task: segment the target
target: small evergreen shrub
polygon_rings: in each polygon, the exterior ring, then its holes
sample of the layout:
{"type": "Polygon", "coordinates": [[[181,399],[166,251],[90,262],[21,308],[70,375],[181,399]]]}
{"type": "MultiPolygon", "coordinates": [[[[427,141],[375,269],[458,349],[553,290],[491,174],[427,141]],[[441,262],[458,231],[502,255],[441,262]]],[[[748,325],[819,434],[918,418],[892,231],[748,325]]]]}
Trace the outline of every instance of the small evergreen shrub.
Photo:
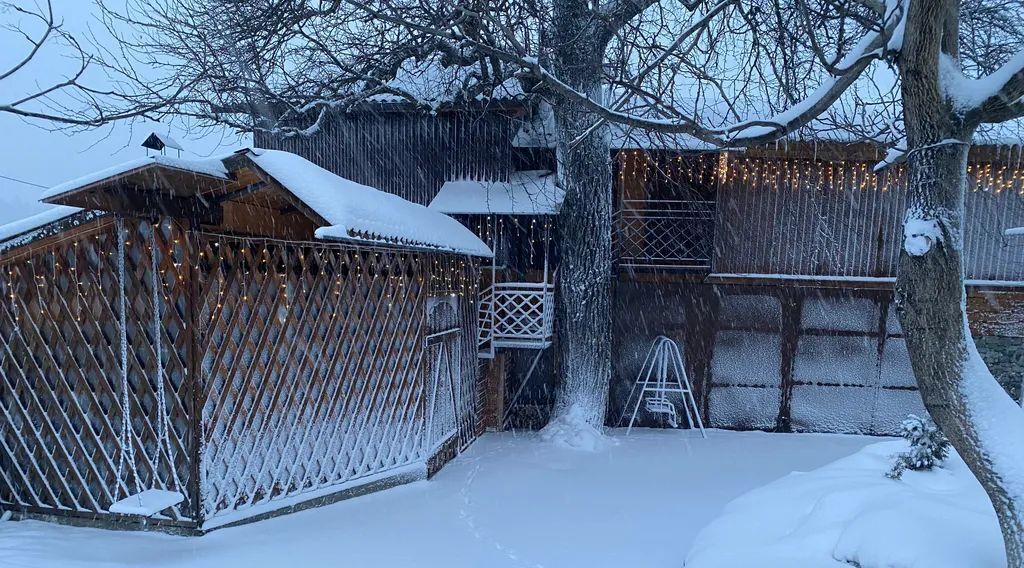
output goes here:
{"type": "Polygon", "coordinates": [[[885,475],[893,479],[900,479],[905,470],[929,470],[938,465],[948,456],[950,445],[946,437],[930,419],[909,415],[901,424],[901,436],[910,442],[910,449],[896,456],[896,461],[891,470],[885,475]]]}

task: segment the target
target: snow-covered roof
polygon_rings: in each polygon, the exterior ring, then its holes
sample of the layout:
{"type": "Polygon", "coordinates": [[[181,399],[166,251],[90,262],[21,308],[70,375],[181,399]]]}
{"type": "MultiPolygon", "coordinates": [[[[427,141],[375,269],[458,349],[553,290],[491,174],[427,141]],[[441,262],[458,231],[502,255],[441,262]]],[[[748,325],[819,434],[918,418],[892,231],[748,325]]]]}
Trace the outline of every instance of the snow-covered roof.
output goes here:
{"type": "Polygon", "coordinates": [[[549,215],[557,213],[564,198],[564,193],[556,184],[556,176],[547,170],[515,171],[507,182],[460,180],[446,182],[430,204],[429,208],[439,212],[450,214],[496,214],[519,215],[549,215]]]}
{"type": "Polygon", "coordinates": [[[347,240],[378,244],[398,244],[489,257],[493,253],[474,233],[452,218],[396,196],[340,177],[292,153],[274,150],[254,149],[245,152],[252,162],[303,203],[330,224],[316,229],[316,238],[347,240]]]}
{"type": "Polygon", "coordinates": [[[5,242],[20,236],[27,236],[31,233],[50,224],[61,221],[82,211],[81,209],[75,207],[59,206],[54,206],[44,211],[0,226],[0,242],[7,244],[6,248],[11,248],[9,243],[5,242]]]}
{"type": "Polygon", "coordinates": [[[200,175],[223,179],[230,179],[222,160],[227,156],[202,159],[192,159],[176,158],[160,155],[127,161],[86,175],[50,188],[41,194],[40,199],[46,201],[63,194],[78,190],[91,185],[125,175],[150,166],[156,165],[200,175]]]}
{"type": "MultiPolygon", "coordinates": [[[[136,159],[101,170],[51,188],[41,193],[41,200],[47,200],[103,182],[124,176],[153,165],[225,180],[231,180],[225,161],[242,153],[261,170],[329,224],[315,231],[316,238],[347,240],[376,244],[412,246],[489,257],[492,252],[476,235],[452,218],[401,198],[342,178],[292,153],[270,150],[253,149],[208,159],[186,159],[158,156],[136,159]]],[[[0,250],[8,250],[44,235],[53,224],[84,211],[76,207],[56,206],[41,213],[0,226],[0,250]]]]}

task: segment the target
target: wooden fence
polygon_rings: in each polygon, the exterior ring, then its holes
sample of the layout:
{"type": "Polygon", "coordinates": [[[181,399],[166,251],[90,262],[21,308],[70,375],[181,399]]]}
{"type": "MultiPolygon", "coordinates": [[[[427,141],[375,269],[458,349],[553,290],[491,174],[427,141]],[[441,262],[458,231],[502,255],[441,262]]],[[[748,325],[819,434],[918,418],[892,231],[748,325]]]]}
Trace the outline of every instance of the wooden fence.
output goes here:
{"type": "Polygon", "coordinates": [[[423,460],[424,382],[420,368],[423,362],[425,297],[423,257],[415,254],[367,251],[346,247],[204,237],[200,241],[200,319],[202,323],[202,373],[207,395],[204,406],[203,507],[206,518],[305,492],[313,491],[423,460]]]}
{"type": "Polygon", "coordinates": [[[191,465],[194,386],[186,372],[190,342],[187,335],[187,253],[180,227],[165,221],[157,227],[143,221],[125,221],[118,237],[119,223],[107,218],[81,227],[42,247],[28,247],[5,257],[2,266],[0,324],[0,502],[31,511],[87,517],[106,512],[110,504],[142,488],[166,488],[183,492],[187,500],[167,513],[165,521],[187,525],[196,518],[195,477],[191,465]],[[165,413],[160,410],[161,390],[165,413]]]}
{"type": "Polygon", "coordinates": [[[83,517],[107,524],[137,521],[107,513],[111,503],[147,488],[181,491],[186,501],[152,520],[152,524],[199,530],[273,510],[284,498],[293,502],[337,492],[405,470],[424,471],[427,460],[443,449],[447,460],[479,435],[482,399],[475,366],[475,263],[460,256],[335,244],[248,239],[192,232],[166,219],[155,226],[147,221],[106,217],[44,241],[15,250],[3,258],[0,311],[0,505],[29,513],[83,517]],[[448,343],[443,375],[427,340],[427,299],[436,295],[455,306],[449,327],[456,340],[448,343]],[[427,440],[433,419],[443,414],[453,427],[442,437],[427,440]]]}

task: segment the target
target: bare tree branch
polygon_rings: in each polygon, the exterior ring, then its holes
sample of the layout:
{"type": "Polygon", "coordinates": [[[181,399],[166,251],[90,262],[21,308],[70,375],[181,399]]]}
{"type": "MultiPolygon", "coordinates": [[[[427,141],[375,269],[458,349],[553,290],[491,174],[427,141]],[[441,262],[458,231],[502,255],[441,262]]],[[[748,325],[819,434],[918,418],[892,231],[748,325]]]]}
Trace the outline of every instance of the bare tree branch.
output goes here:
{"type": "Polygon", "coordinates": [[[105,68],[106,64],[94,54],[87,52],[80,42],[63,28],[63,23],[57,19],[51,1],[47,0],[46,4],[35,11],[14,5],[6,4],[14,14],[26,17],[28,21],[42,23],[43,29],[32,34],[25,25],[5,24],[7,29],[25,38],[30,46],[19,60],[9,68],[0,73],[0,85],[38,59],[43,49],[51,48],[63,51],[66,58],[75,59],[78,63],[74,71],[61,79],[39,85],[28,92],[13,96],[8,100],[0,99],[0,113],[8,114],[67,127],[97,127],[114,121],[135,118],[153,118],[152,113],[164,108],[169,100],[175,100],[189,90],[192,84],[182,84],[172,91],[162,93],[160,99],[153,99],[147,104],[136,104],[130,91],[109,88],[101,89],[89,86],[85,81],[88,72],[105,68]]]}

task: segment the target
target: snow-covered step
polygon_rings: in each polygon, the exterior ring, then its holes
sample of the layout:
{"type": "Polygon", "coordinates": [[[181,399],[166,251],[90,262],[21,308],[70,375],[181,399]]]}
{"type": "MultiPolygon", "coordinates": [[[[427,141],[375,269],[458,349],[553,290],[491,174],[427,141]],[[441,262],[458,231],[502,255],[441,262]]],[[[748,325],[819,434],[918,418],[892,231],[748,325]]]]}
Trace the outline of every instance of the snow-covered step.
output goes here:
{"type": "Polygon", "coordinates": [[[184,495],[178,492],[156,489],[149,489],[137,494],[129,496],[112,504],[108,510],[113,513],[150,517],[163,510],[174,506],[184,501],[184,495]]]}

